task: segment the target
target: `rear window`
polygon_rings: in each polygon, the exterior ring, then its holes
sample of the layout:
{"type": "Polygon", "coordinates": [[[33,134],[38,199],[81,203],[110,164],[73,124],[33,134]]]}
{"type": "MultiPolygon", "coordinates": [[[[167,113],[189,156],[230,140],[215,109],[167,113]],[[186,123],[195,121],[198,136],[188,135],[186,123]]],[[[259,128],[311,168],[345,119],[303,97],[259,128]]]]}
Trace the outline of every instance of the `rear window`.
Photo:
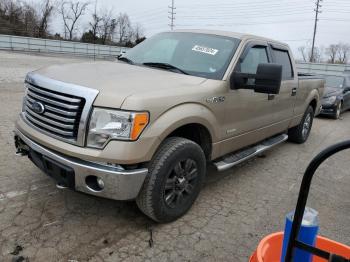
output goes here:
{"type": "Polygon", "coordinates": [[[284,80],[293,79],[293,70],[291,62],[288,51],[284,50],[276,49],[272,49],[273,51],[274,59],[276,64],[278,64],[282,65],[282,79],[284,80]]]}

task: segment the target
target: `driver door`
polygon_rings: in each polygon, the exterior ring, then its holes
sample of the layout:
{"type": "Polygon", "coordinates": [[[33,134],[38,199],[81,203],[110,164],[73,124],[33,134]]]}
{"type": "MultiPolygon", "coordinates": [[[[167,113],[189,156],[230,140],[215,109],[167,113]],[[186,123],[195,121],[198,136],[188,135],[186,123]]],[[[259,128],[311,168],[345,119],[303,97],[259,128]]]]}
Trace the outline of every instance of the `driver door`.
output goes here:
{"type": "MultiPolygon", "coordinates": [[[[222,154],[225,154],[255,143],[271,135],[271,131],[268,127],[273,124],[274,119],[273,118],[274,105],[273,101],[268,94],[256,93],[250,89],[237,89],[233,90],[228,87],[229,90],[226,98],[225,121],[224,133],[223,136],[225,140],[222,146],[222,154]]],[[[267,42],[261,41],[255,41],[253,42],[248,42],[235,67],[234,71],[243,73],[256,74],[257,67],[261,63],[271,63],[271,57],[267,42]]],[[[254,82],[254,79],[249,79],[248,81],[254,82]]]]}

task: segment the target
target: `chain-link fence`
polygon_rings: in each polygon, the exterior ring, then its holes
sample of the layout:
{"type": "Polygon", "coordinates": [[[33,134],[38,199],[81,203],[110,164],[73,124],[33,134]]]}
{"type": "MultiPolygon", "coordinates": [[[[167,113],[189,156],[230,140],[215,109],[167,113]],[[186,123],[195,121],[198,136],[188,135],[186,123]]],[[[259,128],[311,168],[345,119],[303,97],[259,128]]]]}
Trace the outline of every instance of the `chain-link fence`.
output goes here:
{"type": "Polygon", "coordinates": [[[308,73],[324,75],[342,75],[345,71],[349,71],[350,73],[350,65],[338,64],[317,63],[298,63],[297,66],[298,72],[304,73],[308,73]]]}
{"type": "Polygon", "coordinates": [[[6,35],[0,35],[0,50],[9,50],[16,51],[35,52],[57,54],[66,54],[78,56],[84,56],[100,58],[110,58],[118,56],[122,52],[128,48],[116,46],[102,45],[95,44],[66,41],[46,39],[35,38],[18,36],[6,35]]]}

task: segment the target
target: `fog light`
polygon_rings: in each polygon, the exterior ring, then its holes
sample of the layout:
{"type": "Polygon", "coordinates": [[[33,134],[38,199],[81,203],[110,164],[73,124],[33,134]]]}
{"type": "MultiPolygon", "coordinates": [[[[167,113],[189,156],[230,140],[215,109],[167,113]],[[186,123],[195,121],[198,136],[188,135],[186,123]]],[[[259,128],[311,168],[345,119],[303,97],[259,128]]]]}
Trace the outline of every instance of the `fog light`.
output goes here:
{"type": "Polygon", "coordinates": [[[90,175],[86,177],[85,180],[88,189],[89,189],[94,192],[98,192],[103,190],[104,188],[104,183],[102,179],[96,176],[90,175]]]}
{"type": "Polygon", "coordinates": [[[101,178],[97,178],[97,182],[98,186],[102,189],[104,188],[104,183],[102,179],[101,178]]]}

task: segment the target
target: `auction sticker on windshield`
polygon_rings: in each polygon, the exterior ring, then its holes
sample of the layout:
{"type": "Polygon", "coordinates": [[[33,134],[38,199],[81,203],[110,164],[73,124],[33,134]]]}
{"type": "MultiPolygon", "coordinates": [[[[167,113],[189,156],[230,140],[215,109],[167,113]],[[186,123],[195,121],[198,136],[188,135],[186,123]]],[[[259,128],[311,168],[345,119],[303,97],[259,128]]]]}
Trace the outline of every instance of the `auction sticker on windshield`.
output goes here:
{"type": "Polygon", "coordinates": [[[192,49],[193,51],[200,52],[212,55],[216,55],[216,54],[219,50],[213,48],[205,47],[197,45],[195,45],[192,49]]]}

